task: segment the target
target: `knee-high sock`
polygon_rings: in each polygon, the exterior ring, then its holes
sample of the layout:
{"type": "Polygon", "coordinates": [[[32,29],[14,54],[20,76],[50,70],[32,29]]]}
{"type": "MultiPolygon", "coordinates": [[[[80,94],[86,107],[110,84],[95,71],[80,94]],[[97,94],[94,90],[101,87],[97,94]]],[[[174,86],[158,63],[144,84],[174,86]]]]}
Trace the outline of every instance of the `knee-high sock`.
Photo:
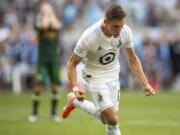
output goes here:
{"type": "Polygon", "coordinates": [[[106,135],[121,135],[121,133],[118,125],[106,125],[106,135]]]}
{"type": "Polygon", "coordinates": [[[52,91],[52,95],[51,104],[51,115],[56,115],[56,111],[58,103],[58,92],[54,91],[52,91]]]}
{"type": "Polygon", "coordinates": [[[40,104],[39,98],[40,92],[35,92],[33,95],[32,108],[33,106],[32,115],[37,115],[38,114],[39,102],[40,104]]]}
{"type": "Polygon", "coordinates": [[[74,102],[74,105],[79,108],[91,115],[95,116],[96,118],[100,120],[100,112],[96,110],[98,109],[95,108],[95,105],[91,102],[86,100],[80,101],[76,99],[74,102]]]}

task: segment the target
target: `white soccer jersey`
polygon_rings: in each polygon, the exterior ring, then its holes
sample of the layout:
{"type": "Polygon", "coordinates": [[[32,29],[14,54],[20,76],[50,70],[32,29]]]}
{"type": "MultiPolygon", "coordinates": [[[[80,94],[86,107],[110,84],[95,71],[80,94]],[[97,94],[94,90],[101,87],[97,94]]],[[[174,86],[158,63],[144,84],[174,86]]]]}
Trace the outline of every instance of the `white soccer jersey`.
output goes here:
{"type": "Polygon", "coordinates": [[[100,20],[100,21],[96,23],[86,30],[85,31],[82,35],[78,41],[74,51],[75,54],[80,57],[83,58],[84,65],[83,72],[83,78],[88,81],[99,82],[107,82],[113,80],[118,79],[119,75],[120,68],[119,59],[119,49],[122,47],[129,48],[133,47],[133,36],[130,28],[126,25],[124,25],[122,29],[118,38],[111,37],[111,38],[108,37],[102,32],[101,25],[103,22],[103,20],[100,20]]]}

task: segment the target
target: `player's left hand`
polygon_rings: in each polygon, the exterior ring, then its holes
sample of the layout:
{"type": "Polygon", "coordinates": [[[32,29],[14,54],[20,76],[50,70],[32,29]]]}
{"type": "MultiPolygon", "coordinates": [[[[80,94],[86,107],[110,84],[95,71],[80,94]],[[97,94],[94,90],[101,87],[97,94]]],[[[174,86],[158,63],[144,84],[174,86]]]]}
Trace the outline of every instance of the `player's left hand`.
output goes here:
{"type": "Polygon", "coordinates": [[[144,87],[143,86],[144,95],[147,96],[151,96],[155,94],[155,90],[150,86],[152,85],[148,85],[144,87]]]}

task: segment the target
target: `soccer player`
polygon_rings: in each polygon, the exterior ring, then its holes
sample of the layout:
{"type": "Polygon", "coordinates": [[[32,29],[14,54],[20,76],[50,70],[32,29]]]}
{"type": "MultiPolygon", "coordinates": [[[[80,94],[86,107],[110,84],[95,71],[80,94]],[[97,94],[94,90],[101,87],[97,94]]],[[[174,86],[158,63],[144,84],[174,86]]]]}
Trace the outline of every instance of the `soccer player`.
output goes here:
{"type": "Polygon", "coordinates": [[[48,3],[42,3],[39,14],[36,19],[35,24],[35,29],[37,33],[38,43],[38,58],[36,78],[36,84],[33,97],[33,106],[32,115],[30,115],[29,120],[31,122],[35,122],[37,119],[39,104],[39,96],[42,91],[44,88],[43,86],[47,78],[49,78],[51,85],[52,98],[51,105],[51,116],[52,120],[59,121],[60,121],[60,117],[56,114],[56,110],[58,101],[58,94],[60,83],[59,70],[60,72],[60,52],[58,44],[59,40],[59,31],[60,33],[61,24],[56,15],[54,11],[52,6],[48,3]]]}
{"type": "Polygon", "coordinates": [[[89,114],[94,116],[98,119],[102,121],[102,123],[106,124],[106,131],[107,135],[121,135],[118,125],[118,118],[117,114],[120,96],[119,73],[120,69],[119,58],[119,48],[125,48],[127,53],[127,59],[129,63],[130,67],[132,71],[138,79],[142,88],[144,92],[145,96],[150,96],[155,94],[153,89],[150,85],[144,73],[139,59],[135,52],[133,44],[133,35],[130,27],[125,24],[125,20],[126,14],[123,10],[120,5],[113,4],[106,10],[105,17],[93,25],[84,32],[77,43],[73,53],[68,62],[67,66],[67,70],[70,83],[71,83],[73,92],[67,95],[69,99],[67,104],[62,113],[63,118],[67,118],[70,114],[73,109],[78,108],[82,109],[89,114]],[[93,102],[88,101],[84,99],[84,94],[81,89],[78,88],[77,83],[77,76],[76,67],[81,61],[84,63],[83,76],[86,82],[87,90],[93,101],[93,102]]]}

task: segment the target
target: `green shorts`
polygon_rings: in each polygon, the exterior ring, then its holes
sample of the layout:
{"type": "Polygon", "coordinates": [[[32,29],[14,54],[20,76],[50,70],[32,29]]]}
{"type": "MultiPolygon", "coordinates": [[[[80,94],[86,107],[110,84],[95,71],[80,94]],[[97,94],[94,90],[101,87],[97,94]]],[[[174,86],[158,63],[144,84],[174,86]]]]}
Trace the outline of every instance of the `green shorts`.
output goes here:
{"type": "Polygon", "coordinates": [[[40,62],[37,64],[36,75],[36,82],[39,83],[45,83],[45,82],[49,77],[50,82],[54,84],[60,84],[60,63],[58,62],[48,61],[50,62],[40,62]]]}

